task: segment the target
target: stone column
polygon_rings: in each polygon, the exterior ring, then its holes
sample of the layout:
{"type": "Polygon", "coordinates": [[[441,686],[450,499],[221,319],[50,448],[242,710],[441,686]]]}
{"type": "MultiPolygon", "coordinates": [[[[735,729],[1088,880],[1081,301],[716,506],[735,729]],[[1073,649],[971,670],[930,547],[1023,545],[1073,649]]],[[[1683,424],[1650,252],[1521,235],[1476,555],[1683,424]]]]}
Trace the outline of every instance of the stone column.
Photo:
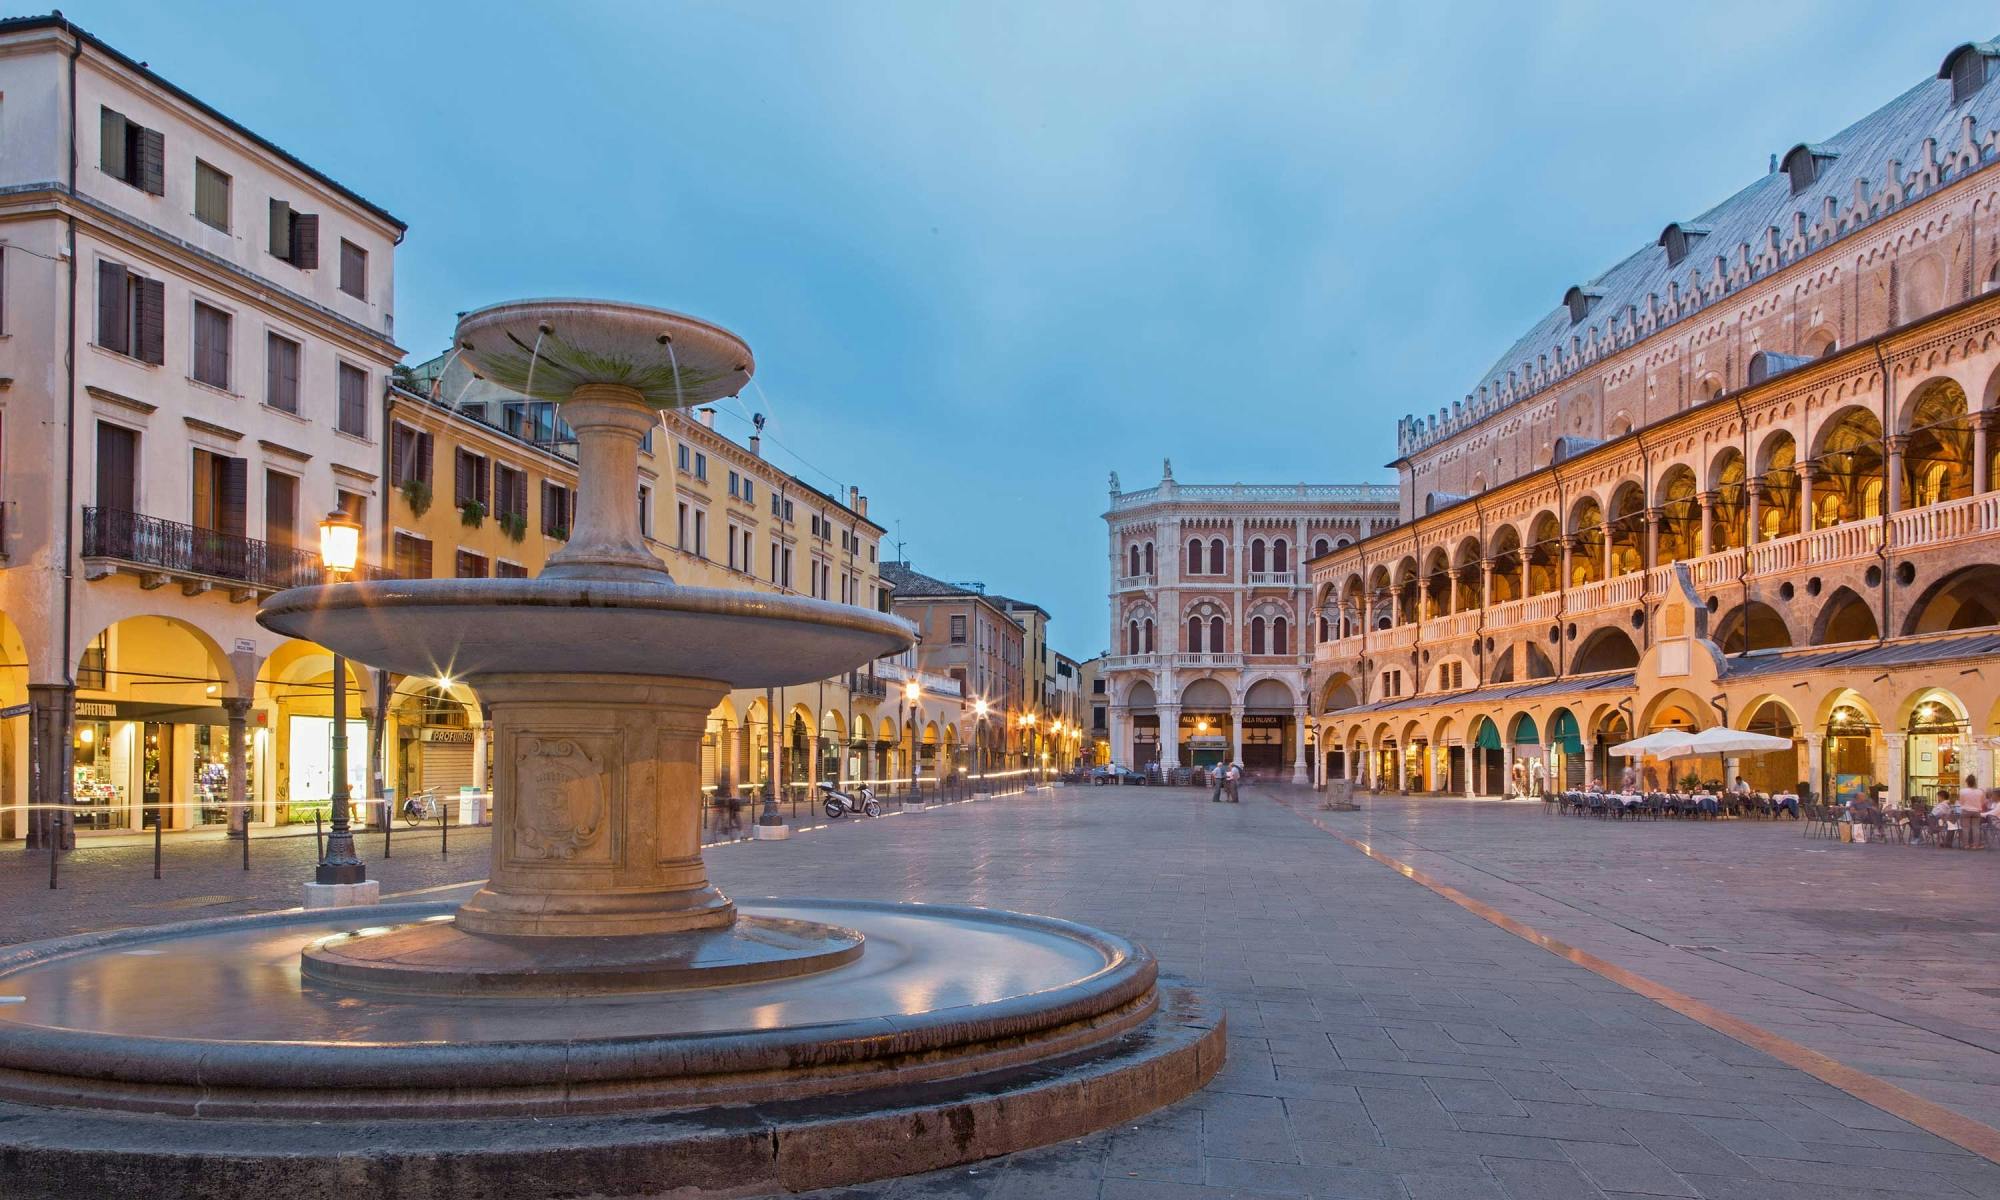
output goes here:
{"type": "Polygon", "coordinates": [[[1822,776],[1823,748],[1824,736],[1819,733],[1809,733],[1804,736],[1805,751],[1807,759],[1803,769],[1798,773],[1798,779],[1807,782],[1812,789],[1816,802],[1824,800],[1824,782],[1822,776]]]}
{"type": "Polygon", "coordinates": [[[1504,798],[1512,787],[1514,778],[1512,769],[1515,762],[1513,741],[1509,740],[1503,745],[1503,765],[1502,794],[1504,798]]]}
{"type": "Polygon", "coordinates": [[[1309,708],[1303,704],[1296,704],[1293,709],[1295,762],[1291,780],[1297,784],[1308,784],[1313,776],[1308,765],[1308,744],[1306,736],[1309,708]]]}
{"type": "Polygon", "coordinates": [[[250,819],[247,792],[247,718],[252,702],[251,697],[224,697],[221,701],[227,720],[227,773],[228,831],[230,837],[246,837],[250,819]]]}
{"type": "Polygon", "coordinates": [[[1885,462],[1886,484],[1886,512],[1893,513],[1901,511],[1904,506],[1903,484],[1904,480],[1904,455],[1910,439],[1908,434],[1891,434],[1884,439],[1887,455],[1885,462]]]}
{"type": "Polygon", "coordinates": [[[1815,465],[1808,463],[1797,463],[1794,468],[1799,480],[1799,532],[1810,532],[1816,528],[1816,523],[1813,496],[1813,483],[1819,471],[1815,465]]]}
{"type": "Polygon", "coordinates": [[[1698,492],[1697,497],[1700,509],[1700,530],[1697,555],[1704,556],[1716,552],[1713,523],[1714,505],[1719,496],[1715,490],[1698,492]]]}
{"type": "Polygon", "coordinates": [[[1155,705],[1159,716],[1160,762],[1163,768],[1176,768],[1180,766],[1178,742],[1180,706],[1176,703],[1155,705]]]}
{"type": "Polygon", "coordinates": [[[1982,494],[1990,489],[1989,431],[1994,409],[1982,409],[1972,413],[1973,451],[1974,460],[1973,481],[1974,494],[1982,494]]]}
{"type": "Polygon", "coordinates": [[[1610,520],[1604,520],[1600,526],[1602,541],[1603,565],[1603,577],[1608,580],[1615,576],[1614,525],[1610,520]]]}
{"type": "Polygon", "coordinates": [[[1663,508],[1651,507],[1644,512],[1645,528],[1645,566],[1650,569],[1659,565],[1659,538],[1660,528],[1664,515],[1663,508]]]}
{"type": "Polygon", "coordinates": [[[577,509],[569,540],[547,560],[542,577],[657,582],[667,578],[666,568],[649,549],[640,528],[640,514],[634,501],[638,485],[637,464],[640,442],[658,423],[658,413],[635,389],[615,384],[586,384],[576,388],[561,413],[578,437],[578,472],[583,484],[575,494],[577,509]]]}
{"type": "Polygon", "coordinates": [[[693,679],[525,674],[487,675],[468,681],[490,706],[496,753],[492,878],[456,915],[457,926],[470,932],[517,936],[652,934],[726,927],[733,919],[733,905],[708,880],[700,852],[700,745],[709,712],[728,690],[725,684],[693,679]]]}
{"type": "Polygon", "coordinates": [[[1477,773],[1475,756],[1477,752],[1473,742],[1461,741],[1462,752],[1461,757],[1463,768],[1463,790],[1465,798],[1469,800],[1475,797],[1477,793],[1476,777],[1477,773]]]}
{"type": "Polygon", "coordinates": [[[472,732],[473,736],[472,749],[472,786],[475,791],[482,792],[488,791],[488,745],[489,725],[483,718],[474,722],[472,732]]]}
{"type": "Polygon", "coordinates": [[[1761,539],[1761,508],[1766,490],[1766,486],[1761,476],[1747,480],[1746,484],[1747,502],[1745,541],[1746,547],[1757,545],[1761,539]]]}
{"type": "Polygon", "coordinates": [[[30,684],[29,689],[29,818],[26,824],[27,849],[45,849],[53,844],[63,849],[74,848],[74,824],[72,815],[74,687],[67,684],[30,684]]]}
{"type": "Polygon", "coordinates": [[[1481,583],[1481,602],[1482,608],[1490,608],[1492,604],[1492,582],[1495,565],[1495,560],[1488,558],[1484,558],[1480,561],[1481,583]]]}
{"type": "Polygon", "coordinates": [[[1112,761],[1130,766],[1136,757],[1130,736],[1130,711],[1122,704],[1108,705],[1107,719],[1112,761]]]}
{"type": "Polygon", "coordinates": [[[1232,753],[1230,762],[1242,762],[1243,746],[1243,728],[1244,708],[1240,701],[1231,703],[1230,714],[1232,729],[1232,753]]]}
{"type": "Polygon", "coordinates": [[[1558,591],[1569,589],[1572,576],[1574,553],[1578,545],[1578,539],[1572,535],[1565,534],[1560,539],[1560,572],[1558,580],[1558,591]]]}
{"type": "Polygon", "coordinates": [[[1905,734],[1900,732],[1888,732],[1883,735],[1882,759],[1884,764],[1877,772],[1877,782],[1887,784],[1887,802],[1890,807],[1901,807],[1905,799],[1905,734]]]}

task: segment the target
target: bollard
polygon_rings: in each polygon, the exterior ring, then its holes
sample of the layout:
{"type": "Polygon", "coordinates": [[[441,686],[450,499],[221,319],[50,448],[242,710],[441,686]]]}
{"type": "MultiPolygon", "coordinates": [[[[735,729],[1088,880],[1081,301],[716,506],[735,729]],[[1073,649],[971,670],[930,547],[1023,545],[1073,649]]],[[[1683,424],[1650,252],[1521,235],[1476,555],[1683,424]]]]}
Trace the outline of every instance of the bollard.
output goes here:
{"type": "Polygon", "coordinates": [[[440,818],[440,848],[441,858],[448,858],[449,805],[441,802],[439,806],[440,818]]]}
{"type": "Polygon", "coordinates": [[[250,861],[249,846],[251,834],[251,825],[247,809],[244,816],[242,855],[242,869],[246,872],[250,870],[250,861]]]}
{"type": "Polygon", "coordinates": [[[322,814],[315,809],[315,826],[316,862],[324,861],[325,856],[324,849],[322,827],[322,814]]]}
{"type": "Polygon", "coordinates": [[[55,891],[58,887],[58,850],[62,834],[61,812],[55,811],[47,824],[45,835],[49,844],[49,888],[55,891]]]}
{"type": "Polygon", "coordinates": [[[154,813],[155,818],[154,829],[153,878],[157,880],[162,878],[162,858],[164,815],[157,806],[154,813]]]}
{"type": "Polygon", "coordinates": [[[383,802],[384,826],[383,830],[384,836],[383,859],[392,858],[391,847],[391,837],[396,814],[392,810],[389,801],[385,798],[383,802]]]}

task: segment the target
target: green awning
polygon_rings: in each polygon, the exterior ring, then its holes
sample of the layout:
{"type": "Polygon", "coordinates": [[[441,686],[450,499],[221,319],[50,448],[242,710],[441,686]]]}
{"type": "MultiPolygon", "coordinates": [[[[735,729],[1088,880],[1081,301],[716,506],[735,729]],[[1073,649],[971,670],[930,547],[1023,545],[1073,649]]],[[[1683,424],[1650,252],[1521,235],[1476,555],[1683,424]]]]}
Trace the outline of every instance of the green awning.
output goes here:
{"type": "Polygon", "coordinates": [[[1474,744],[1475,748],[1497,750],[1502,748],[1497,729],[1493,722],[1486,718],[1481,718],[1474,744]]]}
{"type": "Polygon", "coordinates": [[[1539,735],[1537,727],[1532,717],[1523,713],[1516,721],[1513,739],[1516,745],[1539,744],[1539,735]]]}
{"type": "Polygon", "coordinates": [[[1551,725],[1551,735],[1553,743],[1560,746],[1568,755],[1581,755],[1582,749],[1579,729],[1574,715],[1568,709],[1561,709],[1556,713],[1551,725]]]}

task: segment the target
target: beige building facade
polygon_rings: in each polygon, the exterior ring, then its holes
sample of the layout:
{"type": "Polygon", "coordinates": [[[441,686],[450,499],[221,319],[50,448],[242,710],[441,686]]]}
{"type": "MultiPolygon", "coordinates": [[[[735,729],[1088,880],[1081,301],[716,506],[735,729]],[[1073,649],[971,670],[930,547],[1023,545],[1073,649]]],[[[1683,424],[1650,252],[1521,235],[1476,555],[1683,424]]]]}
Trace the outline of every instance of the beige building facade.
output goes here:
{"type": "Polygon", "coordinates": [[[1992,166],[2000,152],[2000,45],[1954,47],[1935,74],[1851,128],[1774,156],[1774,170],[1710,211],[1668,223],[1659,239],[1563,297],[1462,401],[1398,425],[1399,523],[1310,562],[1318,641],[1311,661],[1314,714],[1325,775],[1417,791],[1504,794],[1526,777],[1577,787],[1623,773],[1608,747],[1653,729],[1727,724],[1792,738],[1795,750],[1703,766],[1776,789],[1804,781],[1824,795],[1884,786],[1892,797],[1926,799],[1967,772],[1990,782],[2000,681],[1985,678],[2000,619],[2000,497],[1994,494],[1992,418],[2000,402],[2000,247],[1990,215],[2000,196],[1992,166]],[[1666,622],[1687,597],[1699,614],[1697,634],[1666,622]],[[1663,655],[1663,645],[1690,636],[1695,648],[1663,655]]]}

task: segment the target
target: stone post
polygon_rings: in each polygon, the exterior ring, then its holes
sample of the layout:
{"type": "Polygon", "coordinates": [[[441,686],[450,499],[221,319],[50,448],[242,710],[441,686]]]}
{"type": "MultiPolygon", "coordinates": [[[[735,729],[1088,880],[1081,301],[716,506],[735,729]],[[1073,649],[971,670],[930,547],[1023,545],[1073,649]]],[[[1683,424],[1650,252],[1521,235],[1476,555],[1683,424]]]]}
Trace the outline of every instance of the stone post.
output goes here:
{"type": "Polygon", "coordinates": [[[1492,558],[1482,558],[1479,565],[1481,576],[1481,608],[1490,608],[1492,604],[1492,582],[1494,569],[1496,564],[1492,558]]]}
{"type": "Polygon", "coordinates": [[[1163,768],[1177,768],[1181,766],[1178,743],[1180,708],[1178,703],[1169,704],[1161,703],[1156,705],[1160,723],[1160,762],[1163,768]]]}
{"type": "Polygon", "coordinates": [[[74,830],[72,806],[73,732],[75,688],[68,684],[30,684],[29,689],[29,819],[26,825],[27,849],[48,849],[52,843],[62,849],[74,848],[74,830]]]}
{"type": "Polygon", "coordinates": [[[1603,577],[1608,580],[1615,576],[1614,525],[1610,520],[1604,520],[1600,526],[1603,542],[1603,577]]]}
{"type": "Polygon", "coordinates": [[[1240,700],[1232,703],[1230,710],[1232,747],[1231,763],[1241,763],[1243,754],[1243,727],[1244,709],[1240,700]]]}
{"type": "Polygon", "coordinates": [[[1718,492],[1710,490],[1698,493],[1697,498],[1700,510],[1700,530],[1697,556],[1705,556],[1716,552],[1713,519],[1715,502],[1718,498],[1718,492]]]}
{"type": "MultiPolygon", "coordinates": [[[[1990,489],[1989,433],[1994,409],[1979,409],[1972,414],[1973,450],[1973,494],[1982,494],[1990,489]]],[[[1986,776],[1982,776],[1982,781],[1991,785],[1986,776]]]]}
{"type": "Polygon", "coordinates": [[[1645,566],[1649,569],[1659,566],[1659,536],[1661,524],[1664,517],[1664,510],[1658,507],[1650,507],[1644,511],[1645,528],[1645,566]]]}
{"type": "Polygon", "coordinates": [[[230,837],[245,837],[250,823],[250,813],[247,795],[247,716],[253,700],[249,697],[224,697],[221,701],[227,720],[227,779],[228,833],[230,837]]]}
{"type": "Polygon", "coordinates": [[[1883,439],[1888,453],[1885,462],[1886,486],[1886,512],[1891,513],[1902,511],[1904,504],[1904,455],[1910,440],[1908,434],[1892,434],[1883,439]]]}
{"type": "Polygon", "coordinates": [[[1806,762],[1797,779],[1807,782],[1812,789],[1816,802],[1824,802],[1825,785],[1822,771],[1824,735],[1817,733],[1807,733],[1804,738],[1806,762]]]}
{"type": "Polygon", "coordinates": [[[1799,529],[1801,533],[1813,531],[1816,527],[1816,516],[1813,497],[1813,484],[1818,472],[1817,467],[1810,463],[1797,463],[1794,468],[1799,480],[1799,529]]]}
{"type": "Polygon", "coordinates": [[[1462,748],[1461,755],[1463,770],[1462,784],[1465,798],[1469,800],[1475,797],[1477,792],[1476,779],[1477,774],[1475,757],[1476,747],[1470,742],[1461,740],[1459,744],[1462,748]]]}
{"type": "Polygon", "coordinates": [[[1881,769],[1877,770],[1877,782],[1886,783],[1888,806],[1901,807],[1905,799],[1905,734],[1900,732],[1888,732],[1883,735],[1882,757],[1885,761],[1881,769]]]}
{"type": "Polygon", "coordinates": [[[1308,763],[1308,744],[1306,736],[1309,708],[1303,704],[1296,704],[1293,711],[1294,721],[1294,734],[1295,764],[1291,780],[1296,784],[1307,784],[1311,779],[1308,763]]]}
{"type": "Polygon", "coordinates": [[[1761,476],[1749,479],[1746,484],[1747,502],[1745,541],[1745,547],[1757,545],[1761,539],[1761,507],[1766,491],[1766,486],[1761,476]]]}

